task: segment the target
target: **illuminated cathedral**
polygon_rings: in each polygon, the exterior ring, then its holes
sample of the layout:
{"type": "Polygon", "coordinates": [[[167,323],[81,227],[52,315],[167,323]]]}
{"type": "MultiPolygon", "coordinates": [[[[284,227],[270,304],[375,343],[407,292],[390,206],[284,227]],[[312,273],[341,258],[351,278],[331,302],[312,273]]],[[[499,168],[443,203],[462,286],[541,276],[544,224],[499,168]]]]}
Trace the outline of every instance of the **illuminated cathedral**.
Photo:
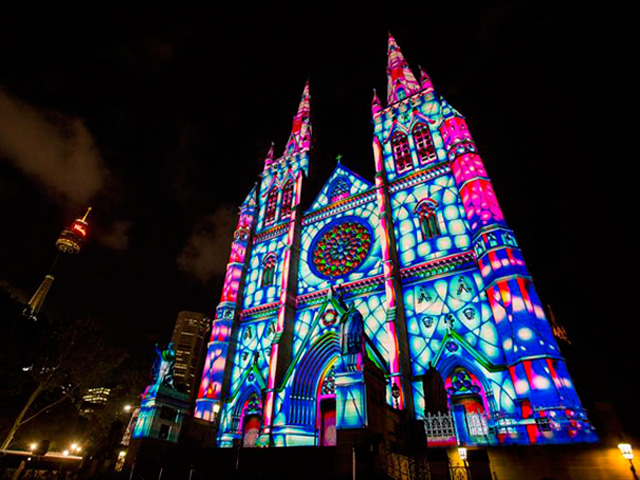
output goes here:
{"type": "Polygon", "coordinates": [[[374,182],[365,179],[339,162],[312,202],[300,202],[314,192],[306,192],[312,152],[309,85],[305,85],[288,142],[280,156],[271,147],[258,182],[241,205],[221,297],[216,312],[194,414],[215,426],[217,446],[331,446],[350,431],[367,428],[379,420],[377,412],[397,412],[423,424],[428,446],[538,444],[596,441],[596,436],[579,399],[523,259],[515,235],[507,225],[482,160],[463,116],[437,94],[427,73],[415,77],[393,37],[389,36],[386,106],[375,93],[372,101],[374,182]]]}

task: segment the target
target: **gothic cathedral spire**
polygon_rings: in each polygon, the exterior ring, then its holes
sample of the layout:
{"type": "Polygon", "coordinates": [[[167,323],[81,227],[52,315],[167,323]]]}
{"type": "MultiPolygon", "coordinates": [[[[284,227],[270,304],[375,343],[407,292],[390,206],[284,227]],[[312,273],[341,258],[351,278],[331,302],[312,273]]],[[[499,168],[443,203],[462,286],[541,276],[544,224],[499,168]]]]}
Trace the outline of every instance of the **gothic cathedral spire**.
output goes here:
{"type": "Polygon", "coordinates": [[[421,90],[420,85],[411,71],[402,53],[393,36],[389,32],[388,43],[388,58],[387,75],[388,79],[387,90],[387,106],[388,106],[414,94],[421,90]]]}
{"type": "Polygon", "coordinates": [[[292,155],[304,151],[310,150],[311,140],[310,103],[309,82],[307,79],[297,113],[294,117],[293,122],[292,131],[282,156],[292,155]]]}

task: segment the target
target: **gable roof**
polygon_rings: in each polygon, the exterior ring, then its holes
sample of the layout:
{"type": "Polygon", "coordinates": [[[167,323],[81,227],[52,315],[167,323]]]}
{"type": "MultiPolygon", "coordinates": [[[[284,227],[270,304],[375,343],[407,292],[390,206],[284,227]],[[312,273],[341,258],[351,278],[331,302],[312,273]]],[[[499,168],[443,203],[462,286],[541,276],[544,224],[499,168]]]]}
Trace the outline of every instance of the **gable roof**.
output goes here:
{"type": "Polygon", "coordinates": [[[331,194],[335,184],[340,180],[345,180],[347,192],[344,194],[344,199],[367,191],[374,187],[372,183],[363,178],[346,167],[338,160],[336,166],[311,205],[306,211],[305,214],[313,211],[318,210],[331,204],[331,194]]]}

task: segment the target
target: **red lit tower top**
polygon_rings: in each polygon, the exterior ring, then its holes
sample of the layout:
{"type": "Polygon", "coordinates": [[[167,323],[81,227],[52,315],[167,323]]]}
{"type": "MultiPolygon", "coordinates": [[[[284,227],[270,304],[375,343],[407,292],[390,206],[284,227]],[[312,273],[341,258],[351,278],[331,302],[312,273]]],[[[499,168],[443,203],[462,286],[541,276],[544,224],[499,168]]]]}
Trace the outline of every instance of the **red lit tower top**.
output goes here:
{"type": "Polygon", "coordinates": [[[77,254],[81,249],[85,242],[88,231],[87,217],[92,209],[93,208],[89,206],[84,216],[75,220],[70,227],[64,229],[57,240],[56,245],[57,249],[61,252],[69,254],[77,254]]]}

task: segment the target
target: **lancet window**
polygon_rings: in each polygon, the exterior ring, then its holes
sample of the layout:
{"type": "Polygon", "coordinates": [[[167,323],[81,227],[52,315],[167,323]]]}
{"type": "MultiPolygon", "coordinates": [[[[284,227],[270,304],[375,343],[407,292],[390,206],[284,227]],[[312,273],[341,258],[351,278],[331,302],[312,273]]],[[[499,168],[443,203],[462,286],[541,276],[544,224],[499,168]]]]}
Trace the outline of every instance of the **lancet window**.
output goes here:
{"type": "Polygon", "coordinates": [[[416,207],[415,212],[419,218],[419,222],[423,240],[434,238],[441,235],[436,209],[437,203],[431,199],[423,199],[416,207]]]}
{"type": "Polygon", "coordinates": [[[273,188],[269,193],[267,198],[266,207],[265,221],[265,225],[268,225],[272,223],[276,220],[277,206],[279,190],[277,188],[273,188]]]}
{"type": "Polygon", "coordinates": [[[391,141],[397,172],[402,173],[411,170],[413,167],[413,161],[412,161],[410,148],[407,137],[403,132],[396,132],[393,136],[391,141]]]}
{"type": "Polygon", "coordinates": [[[263,269],[262,273],[261,286],[264,287],[273,285],[275,278],[276,258],[274,254],[268,254],[263,261],[263,269]]]}
{"type": "Polygon", "coordinates": [[[282,197],[281,218],[289,216],[292,210],[293,205],[292,204],[293,200],[294,188],[294,181],[290,178],[285,184],[282,191],[282,197]]]}
{"type": "Polygon", "coordinates": [[[423,123],[419,122],[413,128],[412,132],[418,155],[421,164],[425,164],[430,162],[436,160],[436,156],[435,147],[428,128],[428,126],[423,123]]]}

